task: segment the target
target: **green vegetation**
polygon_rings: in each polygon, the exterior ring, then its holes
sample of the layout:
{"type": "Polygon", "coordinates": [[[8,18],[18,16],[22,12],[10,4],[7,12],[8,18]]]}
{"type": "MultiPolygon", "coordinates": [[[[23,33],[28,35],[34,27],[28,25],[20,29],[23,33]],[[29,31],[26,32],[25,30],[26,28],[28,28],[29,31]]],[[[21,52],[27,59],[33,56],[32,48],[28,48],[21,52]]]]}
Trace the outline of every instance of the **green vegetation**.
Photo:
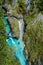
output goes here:
{"type": "Polygon", "coordinates": [[[43,10],[43,0],[31,0],[31,11],[34,11],[34,7],[37,12],[37,9],[39,13],[41,11],[42,13],[43,10]]]}
{"type": "Polygon", "coordinates": [[[25,14],[26,12],[26,8],[25,1],[23,0],[18,0],[18,4],[19,2],[18,7],[17,9],[18,13],[25,14]]]}
{"type": "MultiPolygon", "coordinates": [[[[30,10],[29,15],[26,16],[26,24],[27,24],[24,34],[24,40],[26,47],[29,58],[29,60],[30,60],[32,65],[35,65],[36,62],[36,65],[40,65],[40,62],[42,65],[43,59],[43,39],[42,41],[43,37],[43,20],[38,21],[37,19],[36,23],[34,23],[37,18],[38,14],[41,12],[43,16],[43,3],[42,5],[43,0],[42,1],[40,0],[31,0],[31,6],[30,10]],[[38,22],[38,23],[37,24],[37,22],[38,22]]],[[[39,18],[40,20],[40,17],[39,18]]]]}
{"type": "Polygon", "coordinates": [[[1,11],[0,16],[0,65],[20,65],[20,64],[16,58],[12,56],[12,52],[11,54],[12,49],[10,48],[9,47],[7,43],[6,42],[6,38],[7,38],[5,29],[5,25],[3,21],[2,12],[1,6],[0,8],[0,13],[1,11]]]}
{"type": "Polygon", "coordinates": [[[39,21],[39,23],[35,24],[34,25],[30,24],[27,26],[26,31],[24,35],[24,39],[27,50],[28,54],[30,57],[30,61],[34,61],[33,60],[35,61],[35,59],[39,60],[40,59],[41,61],[41,55],[43,59],[43,23],[39,21]],[[39,57],[40,57],[40,58],[39,59],[39,57]]]}
{"type": "MultiPolygon", "coordinates": [[[[25,14],[26,13],[26,5],[25,5],[25,1],[24,0],[18,0],[18,3],[20,3],[16,6],[15,10],[13,6],[11,7],[13,12],[13,15],[17,15],[18,16],[17,14],[19,13],[19,14],[21,14],[25,16],[25,20],[26,22],[25,22],[27,25],[24,33],[24,37],[23,39],[26,46],[27,52],[29,57],[29,59],[32,65],[35,65],[37,59],[38,65],[41,65],[42,64],[43,65],[42,62],[43,62],[43,20],[40,20],[39,22],[37,21],[36,23],[34,23],[37,18],[38,14],[40,14],[41,13],[43,15],[43,0],[31,0],[31,7],[30,7],[30,10],[27,16],[25,14]],[[33,23],[35,24],[33,25],[33,23]],[[39,64],[40,62],[41,64],[39,64]],[[38,23],[37,22],[38,22],[38,23]]],[[[12,57],[12,54],[11,51],[13,50],[8,47],[7,43],[6,43],[6,37],[8,37],[6,36],[5,26],[3,21],[3,10],[2,10],[2,7],[0,6],[0,65],[18,65],[21,64],[16,60],[17,59],[12,57]]],[[[12,25],[13,26],[13,29],[15,31],[16,30],[18,32],[18,23],[14,23],[12,25]],[[15,28],[14,28],[14,25],[15,25],[15,28]],[[17,26],[17,29],[16,29],[16,26],[17,26]]],[[[11,4],[10,0],[6,0],[6,2],[7,4],[13,5],[11,4]]],[[[17,34],[17,37],[18,37],[19,32],[18,34],[16,32],[13,33],[17,34]]],[[[0,3],[2,3],[2,0],[0,0],[0,3]]],[[[37,65],[37,64],[36,65],[37,65]]]]}

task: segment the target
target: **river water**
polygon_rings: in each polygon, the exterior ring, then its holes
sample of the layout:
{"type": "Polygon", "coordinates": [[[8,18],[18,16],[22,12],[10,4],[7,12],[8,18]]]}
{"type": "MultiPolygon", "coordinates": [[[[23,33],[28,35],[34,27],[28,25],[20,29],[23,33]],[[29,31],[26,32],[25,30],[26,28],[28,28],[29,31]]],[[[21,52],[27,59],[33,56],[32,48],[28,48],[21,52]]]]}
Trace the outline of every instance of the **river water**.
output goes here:
{"type": "MultiPolygon", "coordinates": [[[[4,17],[4,21],[6,30],[6,35],[7,33],[8,37],[6,40],[7,44],[8,42],[9,47],[11,47],[12,48],[14,53],[13,53],[17,59],[18,59],[21,64],[22,65],[29,65],[29,64],[28,58],[26,58],[27,56],[26,57],[24,50],[25,52],[25,47],[24,43],[22,39],[23,39],[24,29],[24,23],[23,18],[18,20],[17,18],[18,21],[20,34],[19,33],[19,38],[17,39],[14,37],[12,35],[11,27],[8,21],[8,17],[4,17]]],[[[25,0],[25,2],[27,5],[26,13],[27,11],[27,14],[30,8],[30,0],[25,0]]],[[[13,0],[13,1],[14,1],[15,0],[13,0]]],[[[17,1],[18,0],[16,0],[16,1],[17,1]]]]}
{"type": "Polygon", "coordinates": [[[14,53],[15,57],[17,57],[21,64],[22,65],[28,65],[27,62],[26,55],[24,54],[24,50],[25,46],[23,41],[22,40],[23,34],[23,30],[24,24],[22,19],[18,21],[19,23],[20,35],[19,39],[17,41],[17,39],[12,37],[12,34],[10,26],[8,22],[8,17],[4,17],[5,26],[6,28],[6,32],[9,36],[6,40],[9,46],[10,47],[14,49],[12,50],[16,53],[14,53]],[[21,22],[22,22],[22,23],[21,24],[21,22]]]}

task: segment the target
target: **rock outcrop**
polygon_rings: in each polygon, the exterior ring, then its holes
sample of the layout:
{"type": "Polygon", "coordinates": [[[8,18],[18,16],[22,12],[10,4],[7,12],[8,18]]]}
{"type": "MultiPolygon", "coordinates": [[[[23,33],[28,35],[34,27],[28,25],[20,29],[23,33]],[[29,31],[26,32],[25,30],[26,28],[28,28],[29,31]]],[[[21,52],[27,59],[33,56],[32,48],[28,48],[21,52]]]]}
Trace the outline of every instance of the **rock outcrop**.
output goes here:
{"type": "Polygon", "coordinates": [[[13,18],[9,17],[9,21],[12,29],[13,35],[13,37],[19,38],[19,26],[17,20],[13,18]]]}

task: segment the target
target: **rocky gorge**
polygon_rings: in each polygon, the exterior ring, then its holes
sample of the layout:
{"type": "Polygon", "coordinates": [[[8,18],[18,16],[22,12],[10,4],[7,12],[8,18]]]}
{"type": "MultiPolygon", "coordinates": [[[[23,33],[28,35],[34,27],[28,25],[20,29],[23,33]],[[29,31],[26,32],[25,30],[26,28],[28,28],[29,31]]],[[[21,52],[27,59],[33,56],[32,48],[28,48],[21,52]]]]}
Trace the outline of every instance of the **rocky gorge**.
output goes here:
{"type": "Polygon", "coordinates": [[[42,65],[43,64],[42,62],[43,58],[42,60],[43,54],[43,46],[42,48],[43,44],[42,45],[43,41],[43,6],[42,8],[43,5],[41,5],[42,3],[42,1],[38,1],[34,0],[36,1],[30,0],[14,0],[16,1],[13,0],[9,1],[11,0],[6,0],[8,1],[4,0],[1,2],[1,6],[3,10],[2,11],[3,14],[2,15],[4,22],[6,30],[6,34],[7,36],[6,41],[10,49],[11,47],[12,49],[13,54],[17,61],[19,60],[20,64],[23,65],[42,65]]]}

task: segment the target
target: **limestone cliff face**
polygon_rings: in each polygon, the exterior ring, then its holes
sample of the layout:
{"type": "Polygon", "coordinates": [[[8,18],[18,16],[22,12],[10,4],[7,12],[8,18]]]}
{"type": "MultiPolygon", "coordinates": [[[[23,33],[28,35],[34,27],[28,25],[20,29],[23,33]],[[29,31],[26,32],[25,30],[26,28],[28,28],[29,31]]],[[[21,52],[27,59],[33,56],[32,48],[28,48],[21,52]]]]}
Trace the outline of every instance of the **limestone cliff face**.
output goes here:
{"type": "Polygon", "coordinates": [[[13,37],[19,38],[19,26],[17,20],[10,17],[9,16],[9,20],[13,33],[13,37]]]}

